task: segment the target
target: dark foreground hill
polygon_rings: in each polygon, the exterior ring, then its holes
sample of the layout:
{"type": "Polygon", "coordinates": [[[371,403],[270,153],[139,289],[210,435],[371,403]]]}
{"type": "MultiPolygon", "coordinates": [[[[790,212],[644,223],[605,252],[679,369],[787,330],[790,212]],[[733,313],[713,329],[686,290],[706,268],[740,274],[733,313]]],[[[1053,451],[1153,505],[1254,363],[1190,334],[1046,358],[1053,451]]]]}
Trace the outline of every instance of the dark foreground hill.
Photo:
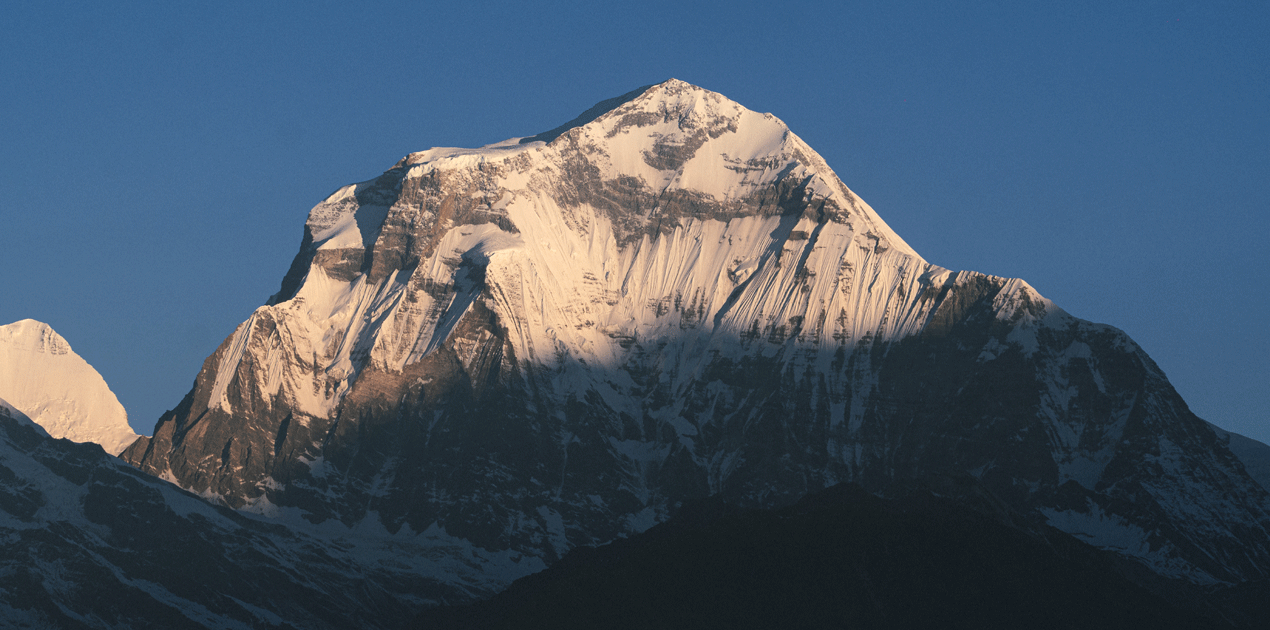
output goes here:
{"type": "Polygon", "coordinates": [[[1175,598],[1163,599],[1127,578],[1136,569],[1117,555],[1096,549],[1003,506],[969,480],[939,488],[940,496],[925,488],[892,489],[900,498],[882,499],[853,484],[839,484],[781,510],[743,510],[714,499],[696,504],[647,532],[597,548],[578,548],[546,571],[516,581],[508,590],[481,603],[430,610],[418,619],[416,628],[631,628],[1220,628],[1251,625],[1252,618],[1218,608],[1217,602],[1232,603],[1231,595],[1214,596],[1193,588],[1175,598]]]}

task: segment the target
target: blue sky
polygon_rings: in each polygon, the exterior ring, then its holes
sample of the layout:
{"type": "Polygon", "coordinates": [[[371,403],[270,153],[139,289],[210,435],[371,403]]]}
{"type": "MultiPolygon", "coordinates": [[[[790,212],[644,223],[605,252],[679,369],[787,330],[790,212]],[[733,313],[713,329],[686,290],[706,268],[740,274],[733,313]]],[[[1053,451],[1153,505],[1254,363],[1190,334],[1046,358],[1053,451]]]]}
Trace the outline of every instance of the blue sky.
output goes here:
{"type": "Polygon", "coordinates": [[[406,153],[434,146],[475,146],[554,128],[601,100],[672,76],[721,93],[752,109],[777,114],[906,240],[933,264],[1024,279],[1075,316],[1121,327],[1148,351],[1198,415],[1227,428],[1270,443],[1270,334],[1260,320],[1268,310],[1266,254],[1270,212],[1270,3],[1218,2],[787,3],[318,3],[9,3],[0,52],[0,222],[4,273],[0,275],[0,324],[28,317],[48,322],[105,377],[143,434],[188,391],[205,357],[277,288],[300,241],[306,211],[340,185],[375,177],[406,153]]]}

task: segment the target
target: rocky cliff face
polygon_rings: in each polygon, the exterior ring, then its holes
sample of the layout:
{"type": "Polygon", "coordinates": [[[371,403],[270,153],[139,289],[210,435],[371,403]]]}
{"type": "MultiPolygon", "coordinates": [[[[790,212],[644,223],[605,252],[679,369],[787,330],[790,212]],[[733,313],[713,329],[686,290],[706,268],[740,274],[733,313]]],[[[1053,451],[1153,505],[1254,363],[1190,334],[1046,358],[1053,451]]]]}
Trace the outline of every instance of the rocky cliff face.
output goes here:
{"type": "Polygon", "coordinates": [[[652,526],[686,500],[716,494],[745,505],[778,506],[842,480],[877,488],[901,478],[967,474],[1019,509],[1036,510],[1057,528],[1137,560],[1159,574],[1201,583],[1253,579],[1270,571],[1270,498],[1208,425],[1193,416],[1149,357],[1120,330],[1071,317],[1022,281],[938,268],[918,256],[783,123],[695,86],[672,80],[607,101],[559,130],[476,149],[437,149],[411,154],[375,180],[342,188],[310,212],[299,251],[277,294],[237,329],[205,363],[186,399],[122,455],[137,467],[233,506],[289,520],[440,534],[507,560],[483,564],[491,591],[580,545],[601,543],[652,526]]]}

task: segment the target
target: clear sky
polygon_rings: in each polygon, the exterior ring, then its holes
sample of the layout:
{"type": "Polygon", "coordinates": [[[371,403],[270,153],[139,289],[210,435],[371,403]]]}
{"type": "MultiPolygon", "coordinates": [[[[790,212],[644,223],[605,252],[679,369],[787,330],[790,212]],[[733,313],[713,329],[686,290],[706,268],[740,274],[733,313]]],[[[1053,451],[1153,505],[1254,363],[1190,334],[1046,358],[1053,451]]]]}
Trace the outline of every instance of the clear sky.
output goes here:
{"type": "Polygon", "coordinates": [[[31,317],[49,323],[105,377],[143,434],[188,391],[204,359],[278,287],[299,245],[307,210],[339,186],[374,177],[407,153],[435,146],[477,146],[553,128],[602,100],[672,76],[721,93],[754,110],[777,114],[900,234],[932,264],[1024,279],[1071,314],[1126,330],[1158,363],[1198,416],[1270,443],[1270,349],[1267,244],[1270,227],[1270,3],[1262,2],[818,2],[459,3],[249,2],[7,3],[0,51],[0,324],[31,317]]]}

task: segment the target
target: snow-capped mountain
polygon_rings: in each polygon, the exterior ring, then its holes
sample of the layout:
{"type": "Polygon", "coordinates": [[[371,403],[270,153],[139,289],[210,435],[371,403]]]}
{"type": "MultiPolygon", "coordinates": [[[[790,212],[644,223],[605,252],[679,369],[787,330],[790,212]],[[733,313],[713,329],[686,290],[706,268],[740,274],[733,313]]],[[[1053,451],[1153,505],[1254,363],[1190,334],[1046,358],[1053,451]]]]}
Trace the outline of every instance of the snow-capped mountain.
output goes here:
{"type": "Polygon", "coordinates": [[[84,360],[72,351],[70,345],[47,324],[27,319],[0,327],[0,398],[42,427],[53,437],[100,444],[111,455],[118,455],[138,437],[128,425],[126,412],[101,376],[84,360]]]}
{"type": "Polygon", "coordinates": [[[570,550],[644,530],[688,500],[717,494],[744,505],[779,506],[843,480],[878,489],[897,479],[969,474],[1002,499],[1093,545],[1117,551],[1166,577],[1199,583],[1240,582],[1270,573],[1270,498],[1213,430],[1190,411],[1146,353],[1118,329],[1075,319],[1020,280],[942,269],[923,260],[804,143],[773,115],[755,113],[713,92],[672,79],[604,102],[554,131],[473,149],[439,148],[408,155],[377,179],[341,188],[309,212],[301,247],[278,292],[209,356],[185,400],[121,456],[143,469],[235,507],[295,522],[373,524],[390,532],[430,532],[463,543],[486,573],[490,591],[570,550]]]}

